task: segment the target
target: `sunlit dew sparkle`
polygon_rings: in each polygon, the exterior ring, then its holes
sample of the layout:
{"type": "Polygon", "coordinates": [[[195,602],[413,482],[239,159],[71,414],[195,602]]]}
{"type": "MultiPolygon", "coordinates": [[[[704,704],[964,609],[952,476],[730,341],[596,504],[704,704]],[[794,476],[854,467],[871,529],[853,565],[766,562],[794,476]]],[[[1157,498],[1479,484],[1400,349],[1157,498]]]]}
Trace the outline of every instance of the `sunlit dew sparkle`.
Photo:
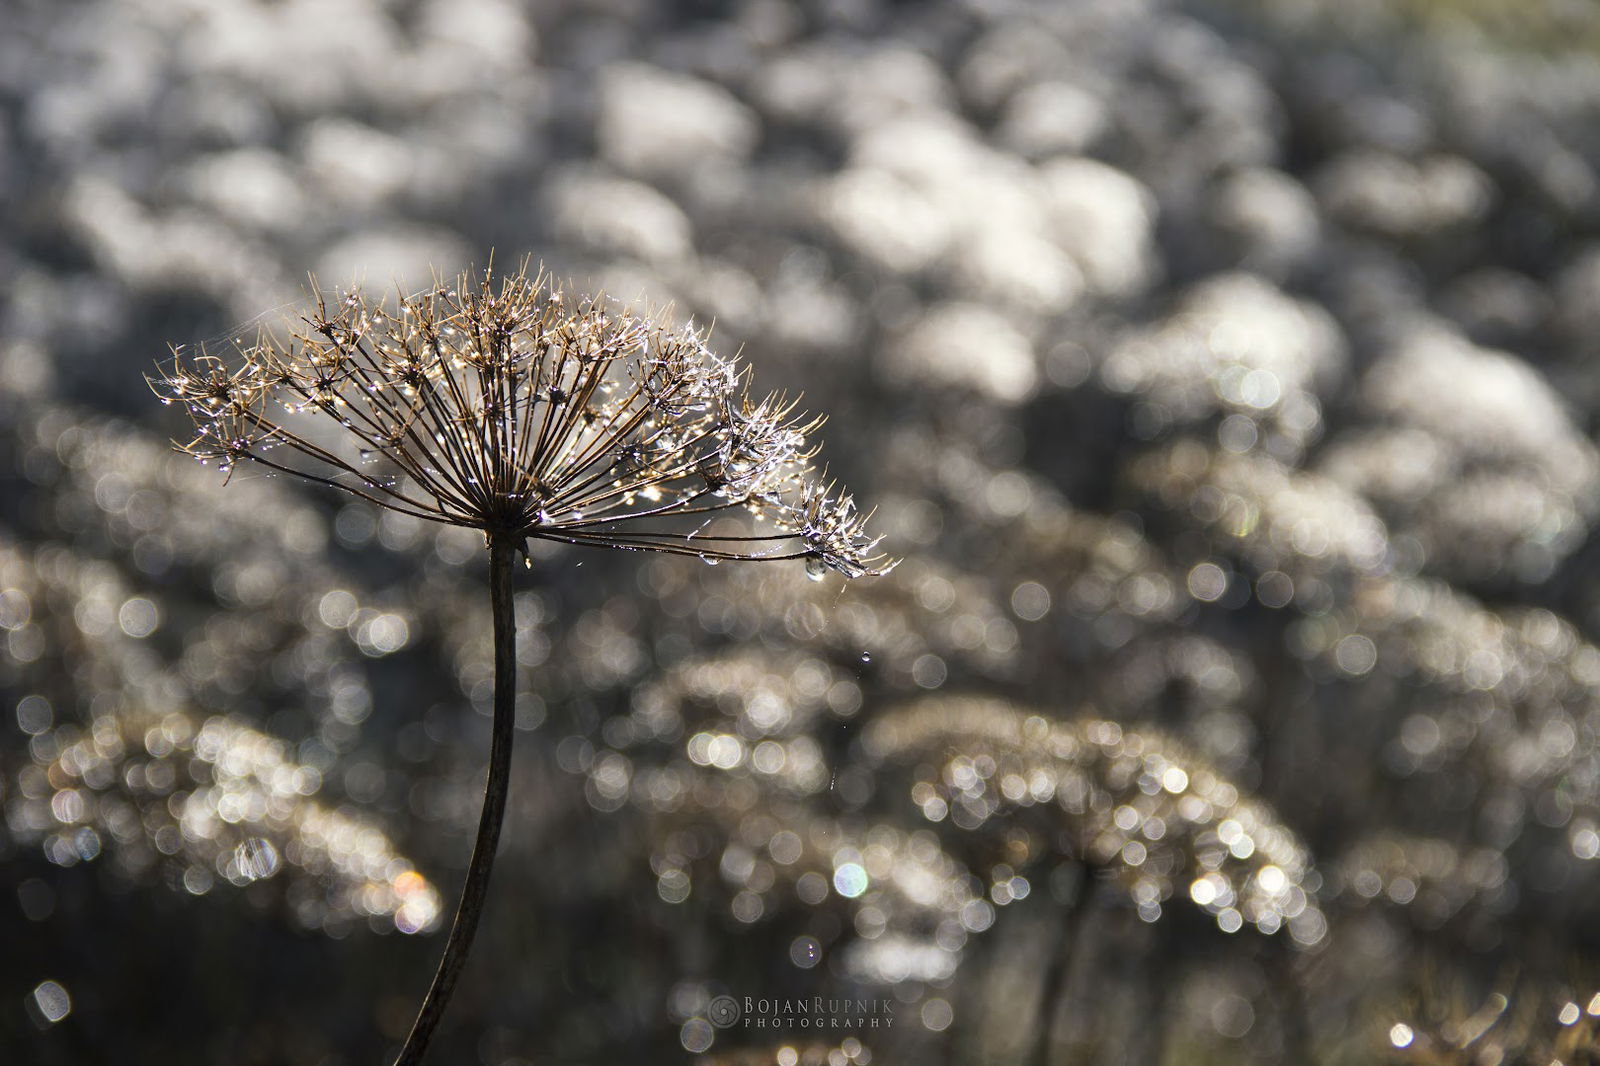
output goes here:
{"type": "MultiPolygon", "coordinates": [[[[931,821],[949,820],[962,829],[976,829],[1003,813],[1040,808],[1041,828],[1073,839],[1084,863],[1116,873],[1144,921],[1158,921],[1166,902],[1180,893],[1213,917],[1221,931],[1234,934],[1248,923],[1264,935],[1286,930],[1297,945],[1310,947],[1322,942],[1328,927],[1316,898],[1321,882],[1304,847],[1267,807],[1243,797],[1239,789],[1168,738],[1153,732],[1134,733],[1111,721],[1052,722],[993,700],[933,696],[875,719],[863,740],[878,761],[922,766],[910,797],[931,821]],[[943,766],[923,761],[943,755],[943,766]]],[[[989,895],[1003,906],[1026,893],[1026,883],[1009,867],[999,867],[989,895]]]]}
{"type": "Polygon", "coordinates": [[[39,1013],[47,1023],[54,1024],[62,1021],[71,1013],[73,1005],[67,990],[58,981],[46,980],[38,985],[34,990],[31,998],[39,1013]]]}
{"type": "Polygon", "coordinates": [[[152,386],[160,397],[189,411],[195,432],[180,448],[229,472],[243,462],[329,486],[407,516],[521,538],[698,556],[710,565],[727,559],[803,559],[813,580],[831,570],[849,577],[886,573],[895,564],[880,552],[853,497],[808,465],[817,450],[807,439],[822,421],[795,414],[795,405],[780,395],[752,396],[745,369],[714,354],[696,327],[674,328],[600,298],[569,298],[547,276],[519,271],[497,279],[488,271],[383,305],[352,291],[331,301],[321,295],[286,340],[266,331],[225,358],[207,351],[179,349],[152,386]],[[756,532],[707,527],[708,516],[738,508],[764,520],[756,532]],[[301,414],[321,414],[340,428],[350,453],[300,423],[301,414]]]}
{"type": "Polygon", "coordinates": [[[834,872],[833,883],[835,890],[842,896],[852,899],[860,896],[866,891],[869,881],[868,873],[859,863],[847,862],[840,865],[834,872]]]}

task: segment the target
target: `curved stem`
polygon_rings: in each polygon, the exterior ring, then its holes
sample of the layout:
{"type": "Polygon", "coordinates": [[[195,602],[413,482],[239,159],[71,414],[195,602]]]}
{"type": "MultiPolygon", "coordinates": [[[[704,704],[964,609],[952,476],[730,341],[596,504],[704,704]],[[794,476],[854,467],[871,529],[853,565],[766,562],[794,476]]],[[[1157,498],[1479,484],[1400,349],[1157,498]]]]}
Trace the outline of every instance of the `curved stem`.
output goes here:
{"type": "Polygon", "coordinates": [[[439,967],[395,1066],[418,1066],[449,1001],[472,943],[481,915],[493,865],[508,793],[515,715],[515,629],[511,576],[518,543],[513,537],[490,535],[490,583],[495,653],[494,706],[491,749],[483,805],[475,845],[458,907],[439,967]]]}

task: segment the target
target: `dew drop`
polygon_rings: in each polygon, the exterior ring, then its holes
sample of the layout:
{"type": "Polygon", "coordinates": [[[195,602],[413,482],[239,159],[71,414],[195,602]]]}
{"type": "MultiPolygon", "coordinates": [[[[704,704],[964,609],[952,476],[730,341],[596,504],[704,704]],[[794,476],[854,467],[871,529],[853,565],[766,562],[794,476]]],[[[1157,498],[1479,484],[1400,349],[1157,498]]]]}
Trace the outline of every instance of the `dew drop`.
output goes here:
{"type": "Polygon", "coordinates": [[[810,581],[821,582],[826,574],[827,567],[821,558],[813,556],[806,560],[806,575],[810,581]]]}
{"type": "Polygon", "coordinates": [[[872,657],[870,653],[863,653],[860,658],[862,663],[869,663],[872,661],[872,657]]]}

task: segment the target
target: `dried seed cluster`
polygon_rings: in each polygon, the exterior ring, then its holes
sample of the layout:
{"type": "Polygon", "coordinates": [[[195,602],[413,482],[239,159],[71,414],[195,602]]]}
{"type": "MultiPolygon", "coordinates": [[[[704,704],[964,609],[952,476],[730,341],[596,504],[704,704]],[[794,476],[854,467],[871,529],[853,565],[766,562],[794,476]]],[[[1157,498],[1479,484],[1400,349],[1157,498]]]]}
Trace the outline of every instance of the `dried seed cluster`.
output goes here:
{"type": "Polygon", "coordinates": [[[596,297],[573,298],[546,277],[521,271],[497,279],[487,270],[400,300],[394,311],[353,291],[330,303],[323,296],[286,343],[267,330],[228,358],[182,348],[152,386],[165,402],[182,404],[194,418],[195,434],[183,449],[226,470],[245,462],[328,485],[404,514],[505,535],[724,559],[805,559],[816,578],[830,568],[849,577],[885,573],[894,564],[880,553],[851,497],[816,475],[808,463],[817,450],[806,439],[823,421],[801,417],[781,394],[752,399],[744,369],[715,355],[694,326],[676,329],[596,297]],[[737,507],[753,513],[766,531],[728,532],[711,524],[719,513],[737,507]],[[330,418],[357,444],[358,457],[324,432],[330,418]]]}

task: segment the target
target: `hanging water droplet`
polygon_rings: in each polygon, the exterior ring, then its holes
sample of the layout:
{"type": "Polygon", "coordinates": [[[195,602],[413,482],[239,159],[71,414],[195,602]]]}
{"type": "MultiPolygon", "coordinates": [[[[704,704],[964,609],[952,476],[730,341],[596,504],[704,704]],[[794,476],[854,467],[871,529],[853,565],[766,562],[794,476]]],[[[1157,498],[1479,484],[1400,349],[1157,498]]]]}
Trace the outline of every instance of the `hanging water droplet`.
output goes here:
{"type": "Polygon", "coordinates": [[[819,557],[813,556],[806,559],[806,575],[812,582],[819,582],[824,579],[827,568],[825,562],[819,557]]]}
{"type": "Polygon", "coordinates": [[[861,658],[862,663],[869,663],[872,661],[872,657],[870,653],[862,653],[861,658]]]}
{"type": "Polygon", "coordinates": [[[703,561],[709,566],[717,566],[720,560],[716,558],[708,556],[702,556],[703,561]]]}

